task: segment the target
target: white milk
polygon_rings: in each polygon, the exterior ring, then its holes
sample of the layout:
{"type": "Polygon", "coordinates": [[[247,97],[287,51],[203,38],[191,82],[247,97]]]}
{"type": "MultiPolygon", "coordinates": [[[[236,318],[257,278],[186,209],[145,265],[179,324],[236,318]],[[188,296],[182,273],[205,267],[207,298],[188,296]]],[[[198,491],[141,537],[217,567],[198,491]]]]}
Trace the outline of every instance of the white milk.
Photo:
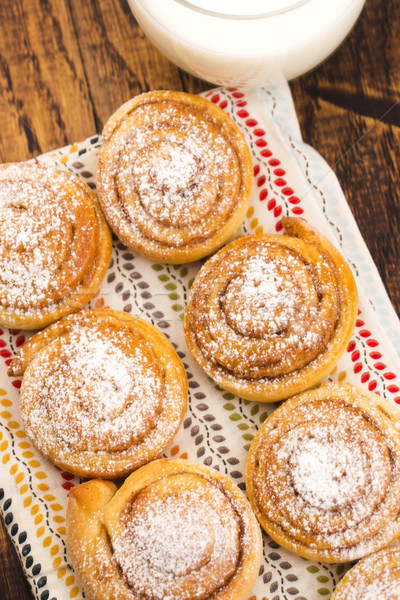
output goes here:
{"type": "Polygon", "coordinates": [[[259,85],[274,77],[275,73],[281,73],[289,80],[313,68],[335,50],[351,29],[360,13],[365,0],[128,0],[135,17],[151,40],[168,58],[187,71],[199,77],[219,85],[259,85]]]}

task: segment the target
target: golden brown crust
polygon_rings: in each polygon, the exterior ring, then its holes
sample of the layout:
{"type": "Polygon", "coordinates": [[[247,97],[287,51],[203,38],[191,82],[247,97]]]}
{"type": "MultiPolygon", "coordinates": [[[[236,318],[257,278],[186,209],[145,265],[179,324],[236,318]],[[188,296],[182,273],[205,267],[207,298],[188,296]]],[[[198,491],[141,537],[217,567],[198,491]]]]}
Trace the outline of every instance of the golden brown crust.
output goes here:
{"type": "Polygon", "coordinates": [[[249,201],[253,178],[251,156],[243,136],[234,122],[218,107],[204,98],[180,92],[154,91],[137,96],[122,106],[111,116],[103,131],[103,145],[98,158],[97,187],[100,202],[110,226],[125,244],[150,259],[172,263],[191,262],[209,254],[226,242],[239,228],[243,222],[249,201]]]}
{"type": "MultiPolygon", "coordinates": [[[[101,521],[101,516],[103,508],[112,498],[118,488],[112,482],[97,479],[93,479],[71,489],[68,501],[66,520],[68,525],[66,533],[66,541],[69,557],[82,585],[89,600],[98,600],[96,588],[107,588],[107,582],[103,583],[104,575],[101,567],[97,568],[92,563],[90,569],[86,570],[78,565],[84,565],[90,552],[97,552],[100,557],[108,545],[107,536],[101,521]]],[[[117,596],[110,594],[109,600],[117,600],[117,596]]]]}
{"type": "Polygon", "coordinates": [[[246,486],[249,499],[261,526],[276,542],[304,558],[326,562],[344,562],[357,559],[382,548],[400,534],[400,412],[377,395],[348,384],[329,383],[289,399],[266,420],[251,445],[246,465],[246,486]]]}
{"type": "Polygon", "coordinates": [[[66,315],[81,309],[96,294],[110,262],[112,245],[111,235],[94,192],[77,177],[67,172],[35,164],[20,163],[0,164],[0,217],[0,324],[13,328],[39,329],[66,315]]]}
{"type": "Polygon", "coordinates": [[[331,597],[331,600],[400,600],[400,547],[394,547],[382,550],[363,559],[350,569],[339,583],[331,597]]]}
{"type": "Polygon", "coordinates": [[[56,465],[79,476],[115,478],[126,474],[143,464],[158,457],[171,442],[180,426],[186,409],[187,395],[187,380],[185,370],[173,347],[163,334],[150,324],[124,312],[107,309],[95,309],[68,316],[35,335],[25,343],[11,363],[9,370],[10,375],[24,374],[21,389],[21,418],[27,432],[39,450],[56,465]]]}
{"type": "Polygon", "coordinates": [[[247,600],[258,574],[262,553],[261,535],[259,526],[244,495],[228,477],[212,469],[184,460],[162,459],[149,464],[132,473],[113,497],[111,490],[102,488],[107,482],[91,481],[72,490],[67,511],[67,548],[73,567],[88,597],[93,600],[107,600],[111,598],[127,600],[158,600],[169,597],[179,600],[247,600]]]}
{"type": "Polygon", "coordinates": [[[357,289],[350,269],[338,251],[322,236],[302,220],[294,218],[284,218],[282,222],[288,234],[283,236],[262,234],[241,237],[223,248],[205,263],[195,279],[185,313],[184,324],[186,342],[193,357],[209,376],[223,388],[246,399],[269,402],[285,399],[318,383],[333,369],[351,337],[357,313],[357,289]]]}

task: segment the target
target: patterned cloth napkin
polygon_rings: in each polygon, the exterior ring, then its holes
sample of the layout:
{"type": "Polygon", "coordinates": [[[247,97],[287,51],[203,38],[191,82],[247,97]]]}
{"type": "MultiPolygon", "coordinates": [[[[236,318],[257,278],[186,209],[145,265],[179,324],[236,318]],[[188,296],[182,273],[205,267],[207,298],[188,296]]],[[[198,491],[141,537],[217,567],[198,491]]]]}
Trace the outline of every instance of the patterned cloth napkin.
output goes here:
{"type": "MultiPolygon", "coordinates": [[[[251,204],[242,232],[280,232],[282,215],[301,215],[328,237],[337,245],[352,267],[359,289],[360,311],[353,337],[330,379],[350,382],[378,392],[392,402],[400,404],[400,361],[395,349],[400,353],[400,326],[370,255],[363,241],[335,176],[323,159],[311,148],[303,143],[288,86],[285,82],[251,91],[220,87],[204,95],[225,110],[242,129],[252,152],[255,182],[251,204]]],[[[190,284],[201,264],[181,265],[155,264],[133,253],[115,240],[112,262],[100,292],[90,305],[98,307],[108,306],[137,314],[151,322],[173,341],[186,368],[190,384],[188,410],[178,436],[164,454],[168,457],[183,457],[220,469],[244,489],[244,471],[247,451],[256,431],[275,406],[245,401],[216,387],[192,360],[185,345],[182,329],[182,317],[190,284]]],[[[7,378],[6,369],[12,356],[26,338],[26,332],[4,330],[0,331],[0,355],[3,365],[0,386],[0,507],[9,533],[15,545],[35,597],[41,600],[62,600],[84,598],[69,564],[65,544],[65,510],[69,491],[80,480],[54,467],[37,453],[21,427],[18,402],[20,378],[7,378]]],[[[264,535],[264,561],[251,600],[315,600],[328,597],[347,566],[311,563],[283,549],[264,535]]],[[[61,167],[76,174],[91,187],[95,189],[96,156],[102,141],[99,135],[40,157],[38,162],[61,167]]]]}

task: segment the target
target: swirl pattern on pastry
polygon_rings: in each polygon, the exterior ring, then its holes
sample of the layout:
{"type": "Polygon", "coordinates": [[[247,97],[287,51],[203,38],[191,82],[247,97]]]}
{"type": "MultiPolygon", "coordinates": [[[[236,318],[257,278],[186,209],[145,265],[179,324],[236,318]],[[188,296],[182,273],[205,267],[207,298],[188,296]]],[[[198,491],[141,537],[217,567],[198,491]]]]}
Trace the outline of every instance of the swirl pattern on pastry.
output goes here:
{"type": "Polygon", "coordinates": [[[80,309],[96,294],[110,262],[111,254],[111,234],[92,190],[75,176],[57,169],[24,163],[9,163],[0,166],[0,323],[8,327],[30,329],[42,328],[63,316],[80,309]]]}
{"type": "Polygon", "coordinates": [[[327,562],[343,562],[358,559],[387,545],[400,533],[400,413],[396,408],[372,393],[347,384],[330,383],[289,399],[266,420],[251,445],[246,470],[246,483],[248,496],[262,527],[278,543],[304,558],[327,562]]]}
{"type": "Polygon", "coordinates": [[[163,459],[148,464],[131,474],[117,492],[108,482],[93,480],[71,490],[67,513],[67,546],[71,562],[89,599],[104,600],[115,598],[122,600],[163,600],[170,598],[176,600],[247,600],[258,574],[261,560],[262,546],[260,529],[247,500],[239,489],[227,476],[207,467],[183,460],[163,459]]]}
{"type": "Polygon", "coordinates": [[[365,558],[360,561],[348,571],[344,578],[340,581],[333,594],[330,600],[400,600],[400,547],[389,548],[384,549],[365,558]]]}
{"type": "Polygon", "coordinates": [[[171,442],[181,424],[186,407],[187,395],[187,380],[183,365],[172,346],[161,332],[151,325],[126,313],[105,309],[94,309],[66,317],[31,338],[22,348],[10,365],[9,375],[24,374],[21,389],[21,418],[28,435],[43,454],[58,466],[79,476],[114,478],[128,473],[139,466],[158,457],[171,442]]]}
{"type": "Polygon", "coordinates": [[[140,95],[120,107],[108,121],[103,132],[103,146],[98,157],[97,186],[100,202],[110,226],[126,245],[151,259],[174,263],[194,261],[212,252],[228,240],[240,227],[244,219],[250,196],[253,178],[251,156],[242,134],[233,121],[218,107],[204,98],[180,92],[157,91],[140,95]]]}
{"type": "Polygon", "coordinates": [[[357,292],[354,279],[348,266],[333,246],[306,223],[298,219],[287,217],[282,220],[288,235],[253,235],[241,237],[223,248],[207,261],[198,274],[192,287],[184,321],[186,343],[193,357],[209,376],[224,388],[247,399],[269,402],[283,399],[309,388],[319,382],[332,370],[346,346],[353,331],[357,312],[357,292]]]}

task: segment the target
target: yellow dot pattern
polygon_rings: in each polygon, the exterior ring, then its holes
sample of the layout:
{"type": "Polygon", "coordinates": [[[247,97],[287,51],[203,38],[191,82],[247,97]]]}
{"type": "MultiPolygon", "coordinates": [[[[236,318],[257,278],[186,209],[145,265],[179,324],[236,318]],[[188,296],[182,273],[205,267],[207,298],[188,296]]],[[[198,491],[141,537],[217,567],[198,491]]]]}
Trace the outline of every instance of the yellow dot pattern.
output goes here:
{"type": "Polygon", "coordinates": [[[41,457],[36,451],[28,439],[20,424],[15,418],[12,411],[13,403],[6,395],[6,391],[0,387],[0,410],[0,418],[6,423],[9,433],[9,440],[0,430],[0,449],[1,463],[7,466],[9,474],[13,478],[24,509],[28,510],[35,529],[36,539],[41,541],[43,549],[48,552],[53,568],[57,570],[57,578],[68,589],[69,597],[81,600],[81,592],[71,568],[67,565],[64,541],[66,531],[65,524],[64,507],[51,491],[50,485],[46,482],[49,478],[41,457]],[[11,439],[15,439],[19,460],[11,451],[11,439]]]}

